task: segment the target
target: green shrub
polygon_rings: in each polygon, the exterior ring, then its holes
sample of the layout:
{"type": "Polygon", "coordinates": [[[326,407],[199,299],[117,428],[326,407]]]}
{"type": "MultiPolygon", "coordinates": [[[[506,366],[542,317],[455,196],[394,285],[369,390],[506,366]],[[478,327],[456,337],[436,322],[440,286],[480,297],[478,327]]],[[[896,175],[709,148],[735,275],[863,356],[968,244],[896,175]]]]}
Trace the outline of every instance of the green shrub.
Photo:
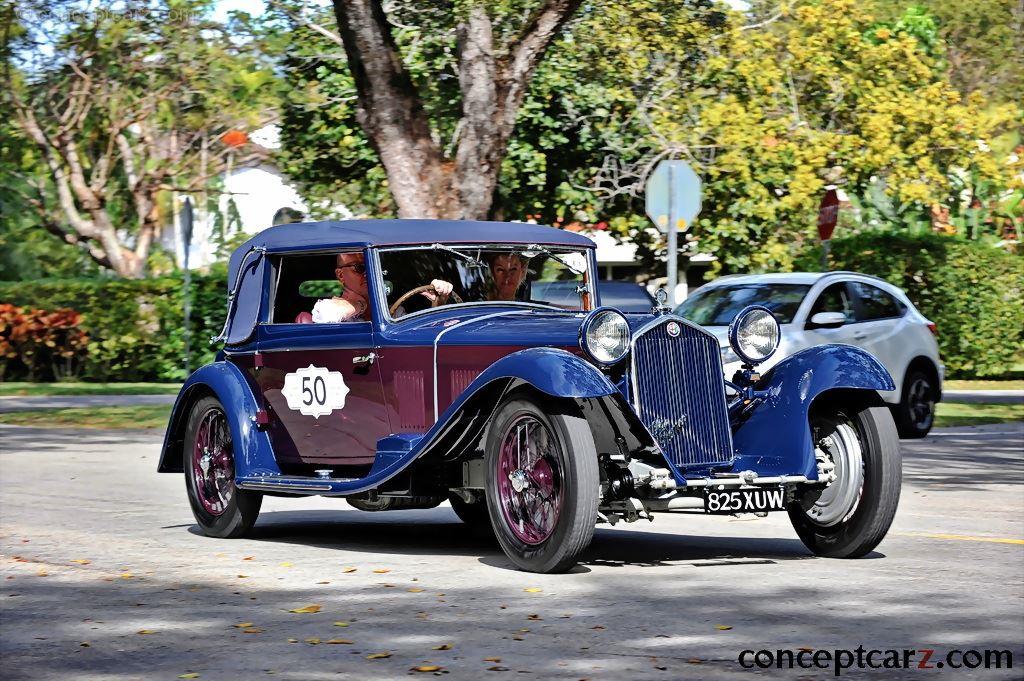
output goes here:
{"type": "MultiPolygon", "coordinates": [[[[874,232],[833,240],[830,268],[856,271],[877,276],[903,288],[920,311],[937,325],[940,351],[950,377],[987,377],[1004,375],[1020,360],[1024,341],[1024,258],[981,242],[934,234],[911,235],[874,232]]],[[[811,270],[819,270],[820,249],[804,253],[799,265],[811,270]]]]}
{"type": "MultiPolygon", "coordinates": [[[[137,381],[182,380],[185,376],[185,337],[183,319],[183,282],[180,276],[141,280],[45,280],[18,282],[0,282],[0,302],[24,307],[48,309],[69,308],[81,313],[81,329],[90,337],[78,375],[86,380],[137,381]]],[[[214,274],[192,276],[191,347],[193,369],[212,360],[217,348],[208,343],[210,337],[218,334],[223,324],[226,301],[226,276],[222,268],[214,274]]],[[[16,375],[7,375],[5,380],[17,380],[16,375]]],[[[35,376],[36,381],[54,376],[35,376]]]]}

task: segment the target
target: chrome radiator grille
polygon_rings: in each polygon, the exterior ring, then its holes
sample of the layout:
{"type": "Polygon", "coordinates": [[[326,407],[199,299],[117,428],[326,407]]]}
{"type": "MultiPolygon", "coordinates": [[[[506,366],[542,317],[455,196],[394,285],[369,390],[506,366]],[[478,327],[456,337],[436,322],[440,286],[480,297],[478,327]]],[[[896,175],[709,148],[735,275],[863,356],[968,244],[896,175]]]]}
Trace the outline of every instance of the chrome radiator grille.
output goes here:
{"type": "Polygon", "coordinates": [[[641,331],[635,339],[631,363],[633,402],[640,419],[656,439],[671,462],[678,467],[729,463],[733,457],[719,345],[715,337],[686,323],[666,318],[641,331]],[[670,326],[679,332],[674,335],[669,334],[670,326]]]}

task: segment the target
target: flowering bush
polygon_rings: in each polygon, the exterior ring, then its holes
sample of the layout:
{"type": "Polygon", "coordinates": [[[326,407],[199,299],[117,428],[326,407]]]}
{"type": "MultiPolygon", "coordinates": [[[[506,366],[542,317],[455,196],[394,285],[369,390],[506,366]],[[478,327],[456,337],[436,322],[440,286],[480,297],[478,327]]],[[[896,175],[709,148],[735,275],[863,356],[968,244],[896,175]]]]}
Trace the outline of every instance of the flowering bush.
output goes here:
{"type": "Polygon", "coordinates": [[[88,335],[80,327],[82,315],[74,310],[65,308],[49,311],[38,309],[22,308],[9,304],[0,304],[0,378],[4,377],[8,366],[15,363],[20,364],[29,380],[40,380],[40,370],[59,380],[75,376],[82,362],[88,343],[88,335]]]}

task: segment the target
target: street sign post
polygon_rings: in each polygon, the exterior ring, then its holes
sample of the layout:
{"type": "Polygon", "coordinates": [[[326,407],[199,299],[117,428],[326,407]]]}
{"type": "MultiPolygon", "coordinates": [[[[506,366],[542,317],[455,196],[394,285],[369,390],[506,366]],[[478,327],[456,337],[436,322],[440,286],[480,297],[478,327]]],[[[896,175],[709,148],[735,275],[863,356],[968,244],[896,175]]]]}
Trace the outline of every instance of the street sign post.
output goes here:
{"type": "Polygon", "coordinates": [[[190,337],[190,314],[191,310],[190,289],[190,275],[189,254],[193,231],[193,212],[190,198],[186,196],[180,217],[181,233],[183,244],[184,283],[183,298],[183,314],[185,355],[184,366],[186,375],[191,374],[190,337]]]}
{"type": "Polygon", "coordinates": [[[822,244],[822,271],[828,271],[828,259],[831,238],[837,224],[840,201],[836,187],[829,187],[823,197],[820,205],[817,224],[819,236],[822,244]]]}
{"type": "Polygon", "coordinates": [[[678,233],[686,231],[701,210],[701,183],[699,177],[686,161],[673,160],[660,162],[648,180],[645,190],[645,203],[646,213],[659,230],[666,234],[668,245],[667,268],[667,281],[668,305],[675,307],[675,291],[678,280],[678,233]]]}

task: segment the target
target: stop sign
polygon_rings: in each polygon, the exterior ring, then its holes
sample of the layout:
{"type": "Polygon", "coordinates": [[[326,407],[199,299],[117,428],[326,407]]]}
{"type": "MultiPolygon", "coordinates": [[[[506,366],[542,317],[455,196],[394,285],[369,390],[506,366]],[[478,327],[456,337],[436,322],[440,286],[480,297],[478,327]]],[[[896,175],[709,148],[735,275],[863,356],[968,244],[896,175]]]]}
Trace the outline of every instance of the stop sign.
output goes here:
{"type": "Polygon", "coordinates": [[[820,239],[825,242],[830,239],[833,233],[837,223],[840,201],[835,187],[827,190],[820,204],[817,226],[820,239]]]}

